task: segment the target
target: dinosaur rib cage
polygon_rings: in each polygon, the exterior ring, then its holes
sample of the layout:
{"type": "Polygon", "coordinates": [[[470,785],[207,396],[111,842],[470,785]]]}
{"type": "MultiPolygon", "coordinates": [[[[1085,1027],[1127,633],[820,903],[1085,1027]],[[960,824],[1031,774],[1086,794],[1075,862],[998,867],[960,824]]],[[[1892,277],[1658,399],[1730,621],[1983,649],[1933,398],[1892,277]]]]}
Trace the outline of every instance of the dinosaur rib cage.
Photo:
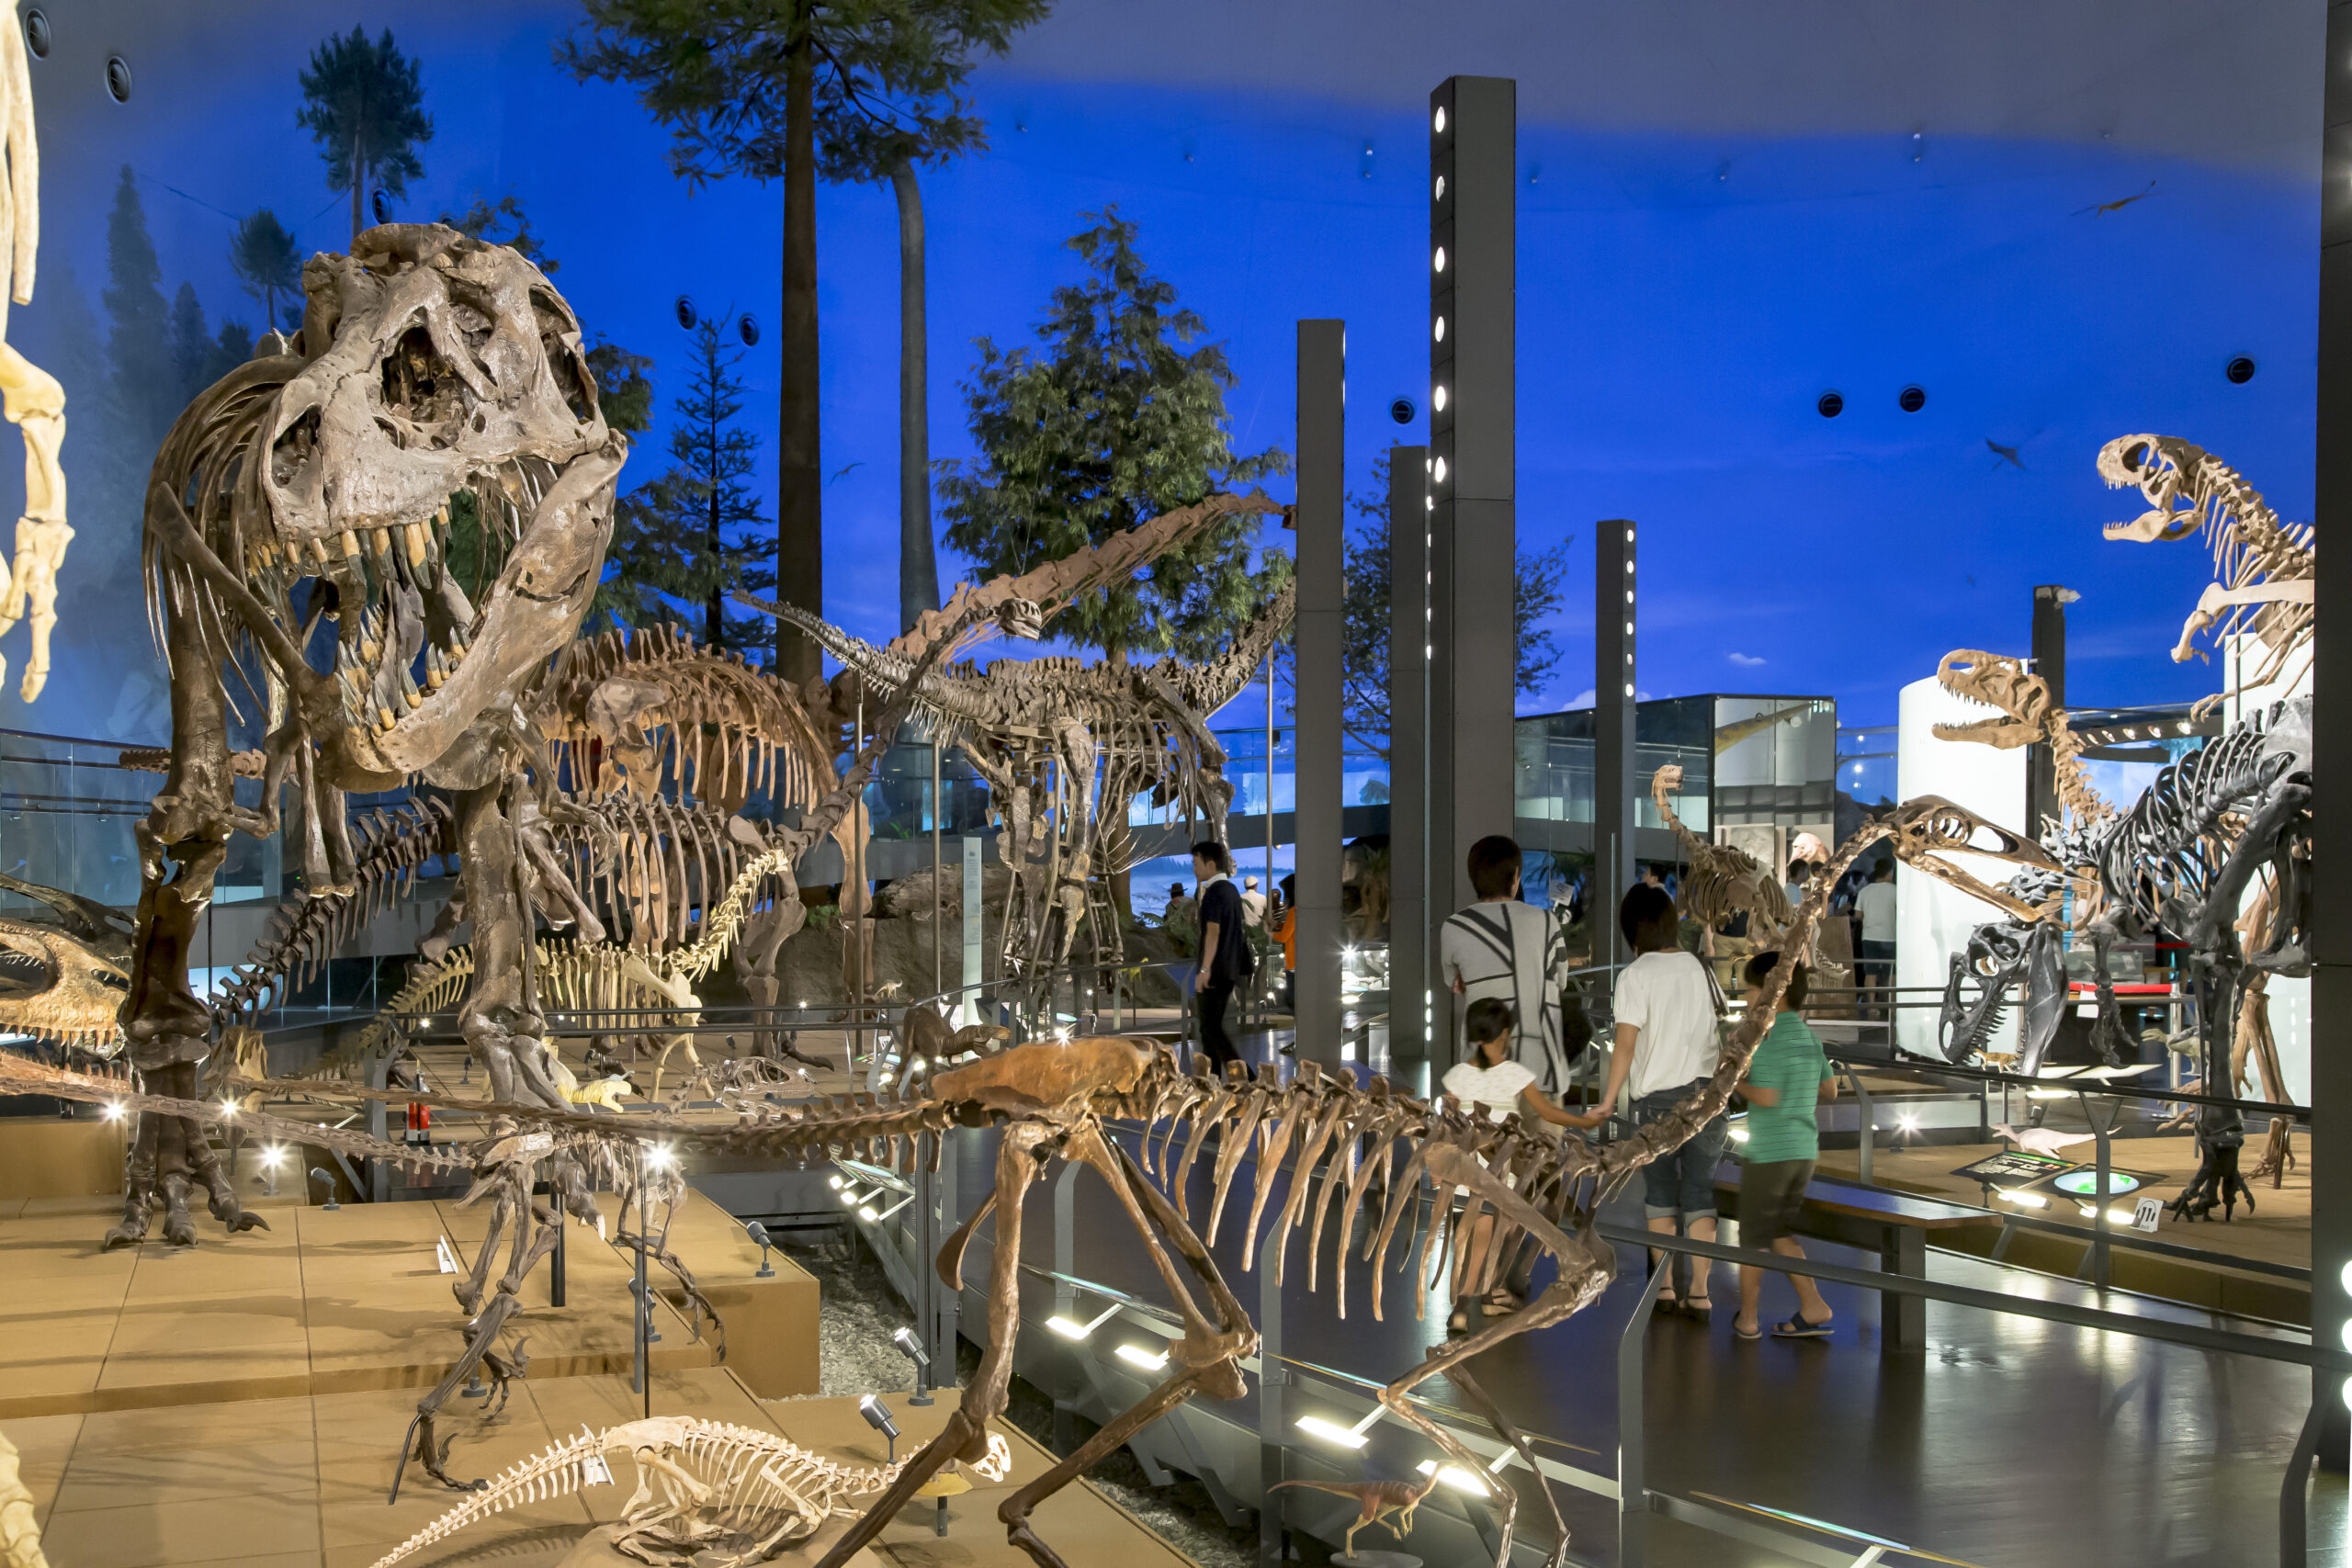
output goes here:
{"type": "Polygon", "coordinates": [[[678,792],[709,801],[738,801],[763,793],[778,806],[812,806],[834,781],[819,773],[811,754],[830,752],[786,684],[733,654],[719,654],[702,648],[682,627],[662,624],[632,629],[625,637],[617,629],[569,644],[556,658],[548,686],[551,761],[577,796],[589,799],[618,788],[618,776],[594,743],[599,739],[587,720],[586,703],[598,685],[616,677],[657,682],[667,689],[667,698],[636,716],[655,750],[657,776],[666,776],[678,792]]]}
{"type": "Polygon", "coordinates": [[[2268,750],[2268,737],[2256,726],[2241,724],[2163,770],[2130,810],[2115,820],[2098,847],[2098,867],[2111,897],[2125,897],[2141,919],[2153,925],[2162,922],[2166,904],[2193,905],[2202,900],[2239,836],[2230,818],[2294,766],[2294,759],[2268,750]]]}

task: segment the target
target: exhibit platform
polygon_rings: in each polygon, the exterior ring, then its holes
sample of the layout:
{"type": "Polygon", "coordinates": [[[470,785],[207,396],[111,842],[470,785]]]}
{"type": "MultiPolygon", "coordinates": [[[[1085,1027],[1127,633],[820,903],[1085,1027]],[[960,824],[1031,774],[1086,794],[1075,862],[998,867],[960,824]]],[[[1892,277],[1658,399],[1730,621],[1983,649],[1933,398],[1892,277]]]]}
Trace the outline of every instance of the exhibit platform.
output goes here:
{"type": "MultiPolygon", "coordinates": [[[[2267,1179],[2254,1183],[2255,1207],[2240,1203],[2233,1219],[2182,1223],[2165,1213],[2153,1236],[2113,1226],[2109,1277],[2117,1288],[2232,1314],[2300,1325],[2310,1322],[2311,1191],[2309,1138],[2296,1139],[2297,1164],[2274,1189],[2267,1179]],[[2189,1258],[2130,1246],[2140,1239],[2204,1255],[2189,1258]],[[2300,1279],[2272,1269],[2300,1270],[2300,1279]]],[[[2095,1226],[2072,1201],[2054,1201],[2029,1212],[1996,1200],[1989,1206],[2009,1224],[2005,1246],[2002,1225],[1987,1224],[1938,1237],[1935,1246],[1989,1258],[2040,1271],[2071,1277],[2085,1269],[2095,1226]]],[[[1953,1173],[2015,1145],[1939,1144],[1875,1148],[1871,1180],[1879,1186],[1972,1205],[1986,1204],[1985,1190],[1977,1180],[1953,1173]]],[[[2170,1202],[2198,1168],[2194,1139],[2184,1135],[2118,1138],[2109,1145],[2112,1168],[2144,1179],[2140,1194],[2170,1202]]],[[[1857,1150],[1824,1147],[1817,1164],[1822,1172],[1852,1179],[1857,1172],[1857,1150]]],[[[2087,1164],[2094,1156],[2088,1140],[2065,1150],[2065,1156],[2087,1164]]],[[[2258,1135],[2244,1152],[2248,1169],[2260,1149],[2258,1135]]]]}
{"type": "MultiPolygon", "coordinates": [[[[414,1406],[409,1393],[379,1390],[11,1419],[5,1429],[19,1449],[50,1559],[62,1568],[366,1568],[462,1499],[412,1471],[397,1505],[386,1505],[392,1461],[414,1406]]],[[[586,1426],[598,1430],[638,1417],[643,1407],[624,1377],[525,1379],[499,1418],[454,1420],[453,1475],[492,1475],[586,1426]]],[[[760,1402],[729,1369],[696,1367],[656,1371],[651,1395],[655,1414],[690,1416],[774,1430],[826,1457],[869,1465],[885,1461],[885,1446],[848,1398],[760,1402]]],[[[937,1536],[935,1505],[921,1499],[887,1528],[871,1551],[877,1568],[1032,1568],[1027,1556],[1009,1545],[994,1510],[1004,1495],[1041,1474],[1053,1456],[1010,1425],[999,1424],[1014,1457],[1008,1477],[947,1499],[947,1535],[937,1536]]],[[[419,1568],[495,1562],[501,1568],[553,1568],[571,1561],[594,1525],[616,1518],[635,1478],[618,1463],[616,1483],[516,1506],[464,1529],[404,1561],[419,1568]]],[[[1081,1482],[1047,1499],[1033,1515],[1037,1531],[1074,1563],[1117,1563],[1122,1568],[1185,1568],[1189,1559],[1081,1482]]],[[[956,1395],[948,1390],[930,1407],[910,1405],[898,1392],[885,1393],[901,1428],[900,1454],[939,1431],[956,1395]]],[[[814,1560],[805,1550],[775,1560],[787,1565],[814,1560]]]]}
{"type": "MultiPolygon", "coordinates": [[[[269,1229],[232,1237],[200,1217],[196,1247],[173,1247],[157,1239],[106,1252],[100,1240],[121,1209],[119,1197],[0,1200],[0,1266],[9,1283],[0,1322],[0,1420],[389,1390],[420,1391],[439,1382],[462,1350],[459,1311],[435,1246],[443,1241],[458,1269],[469,1268],[489,1221],[488,1208],[445,1201],[346,1203],[334,1210],[254,1194],[239,1181],[269,1229]]],[[[761,1252],[729,1217],[698,1194],[690,1194],[673,1218],[669,1242],[727,1321],[729,1366],[763,1397],[814,1393],[817,1387],[818,1284],[786,1258],[772,1254],[773,1278],[754,1279],[761,1252]]],[[[633,1362],[629,1258],[577,1224],[566,1233],[567,1305],[550,1305],[552,1261],[540,1264],[525,1284],[517,1330],[526,1337],[530,1380],[628,1375],[633,1362]]],[[[717,1347],[707,1324],[699,1339],[672,1289],[658,1308],[652,1366],[665,1371],[718,1365],[717,1347]]],[[[615,1200],[601,1194],[609,1226],[615,1200]]]]}

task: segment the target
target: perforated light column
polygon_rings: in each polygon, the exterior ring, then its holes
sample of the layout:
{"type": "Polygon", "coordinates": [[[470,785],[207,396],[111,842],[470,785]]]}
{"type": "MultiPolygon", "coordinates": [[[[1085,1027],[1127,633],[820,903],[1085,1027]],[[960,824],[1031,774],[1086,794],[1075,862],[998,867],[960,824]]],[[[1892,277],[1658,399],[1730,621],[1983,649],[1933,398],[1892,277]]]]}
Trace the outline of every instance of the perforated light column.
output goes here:
{"type": "Polygon", "coordinates": [[[1603,964],[1631,961],[1616,916],[1618,902],[1638,876],[1635,845],[1640,783],[1635,776],[1637,682],[1635,653],[1638,602],[1637,527],[1632,521],[1619,519],[1598,524],[1596,547],[1593,874],[1587,906],[1588,929],[1593,932],[1595,962],[1603,964]]]}
{"type": "Polygon", "coordinates": [[[1297,585],[1295,637],[1296,686],[1295,788],[1296,923],[1295,1012],[1298,1056],[1337,1069],[1342,1063],[1341,995],[1343,792],[1341,655],[1343,608],[1345,323],[1326,318],[1297,322],[1296,502],[1297,585]]]}
{"type": "Polygon", "coordinates": [[[1411,1093],[1425,1094],[1430,1014],[1434,1011],[1428,868],[1428,683],[1431,649],[1430,534],[1426,446],[1391,446],[1388,501],[1391,558],[1390,706],[1390,830],[1389,1077],[1411,1093]]]}
{"type": "MultiPolygon", "coordinates": [[[[1433,919],[1474,901],[1464,863],[1468,847],[1481,836],[1512,832],[1515,799],[1513,589],[1515,548],[1515,83],[1508,79],[1459,76],[1444,81],[1430,96],[1430,435],[1427,470],[1430,520],[1431,610],[1429,886],[1433,919]]],[[[1453,1032],[1442,987],[1439,990],[1439,1037],[1430,1059],[1442,1066],[1453,1060],[1453,1032]]]]}

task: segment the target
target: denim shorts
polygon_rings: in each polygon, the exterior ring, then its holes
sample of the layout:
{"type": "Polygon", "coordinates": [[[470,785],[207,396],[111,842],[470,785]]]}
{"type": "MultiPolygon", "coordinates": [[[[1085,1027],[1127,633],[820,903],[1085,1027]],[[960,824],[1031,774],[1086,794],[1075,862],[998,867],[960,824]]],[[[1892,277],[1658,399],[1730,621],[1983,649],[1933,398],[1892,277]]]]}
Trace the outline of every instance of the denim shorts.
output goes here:
{"type": "MultiPolygon", "coordinates": [[[[1728,1138],[1728,1116],[1718,1115],[1679,1148],[1657,1158],[1644,1168],[1645,1214],[1651,1219],[1681,1215],[1686,1221],[1713,1217],[1716,1214],[1715,1175],[1728,1138]]],[[[1634,1106],[1635,1124],[1644,1125],[1667,1116],[1706,1080],[1694,1082],[1639,1097],[1634,1106]]]]}

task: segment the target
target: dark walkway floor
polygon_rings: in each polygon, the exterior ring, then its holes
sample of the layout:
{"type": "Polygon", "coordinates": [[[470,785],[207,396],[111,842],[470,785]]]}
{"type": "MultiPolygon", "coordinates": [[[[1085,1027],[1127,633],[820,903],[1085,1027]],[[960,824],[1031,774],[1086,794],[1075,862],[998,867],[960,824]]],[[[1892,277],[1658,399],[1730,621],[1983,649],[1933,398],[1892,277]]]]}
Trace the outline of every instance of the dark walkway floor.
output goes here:
{"type": "MultiPolygon", "coordinates": [[[[2311,1375],[2286,1366],[1929,1303],[1925,1353],[1881,1355],[1876,1292],[1828,1288],[1838,1330],[1827,1342],[1739,1344],[1730,1335],[1733,1269],[1716,1268],[1713,1327],[1666,1318],[1651,1328],[1646,1370],[1649,1484],[1664,1491],[1768,1506],[1870,1532],[1973,1564],[2133,1568],[2154,1563],[2276,1565],[2278,1483],[2311,1396],[2311,1375]]],[[[1473,1363],[1479,1383],[1527,1430],[1589,1451],[1550,1450],[1550,1456],[1606,1475],[1615,1473],[1618,1344],[1644,1276],[1641,1259],[1624,1253],[1619,1280],[1597,1305],[1566,1323],[1502,1346],[1473,1363]]],[[[1317,1292],[1306,1292],[1303,1230],[1292,1236],[1282,1306],[1286,1355],[1385,1382],[1408,1369],[1442,1340],[1445,1303],[1431,1298],[1419,1322],[1400,1275],[1389,1275],[1385,1322],[1371,1317],[1369,1264],[1349,1261],[1346,1319],[1339,1317],[1328,1242],[1317,1292]]],[[[1165,1292],[1109,1194],[1089,1172],[1076,1182],[1073,1273],[1158,1303],[1165,1292]]],[[[1930,1253],[1931,1277],[2002,1292],[2098,1303],[2088,1287],[1951,1255],[1930,1253]]],[[[1559,1486],[1579,1560],[1612,1562],[1616,1534],[1609,1502],[1559,1486]]],[[[1669,1528],[1656,1538],[1654,1562],[1720,1564],[1775,1562],[1713,1536],[1669,1528]]],[[[2343,1478],[2322,1477],[2312,1498],[2312,1562],[2346,1561],[2343,1478]]],[[[1212,1249],[1238,1296],[1255,1309],[1259,1280],[1240,1269],[1240,1235],[1249,1215],[1246,1168],[1212,1249]]],[[[1383,1420],[1363,1457],[1367,1474],[1407,1475],[1430,1450],[1416,1432],[1383,1420]]],[[[1039,1269],[1055,1266],[1052,1182],[1029,1201],[1023,1256],[1039,1269]]],[[[993,1140],[969,1139],[957,1179],[967,1210],[987,1188],[993,1140]]],[[[2109,1308],[2244,1328],[2204,1314],[2111,1293],[2109,1308]]],[[[984,1226],[967,1263],[967,1282],[985,1280],[994,1225],[984,1226]]],[[[1049,1283],[1029,1280],[1023,1314],[1035,1323],[1052,1311],[1049,1283]]],[[[1189,1211],[1199,1224],[1208,1198],[1205,1156],[1193,1174],[1189,1211]]],[[[1784,1280],[1767,1282],[1767,1311],[1793,1305],[1784,1280]]],[[[1866,1269],[1874,1261],[1826,1247],[1817,1255],[1866,1269]]],[[[1243,1399],[1219,1411],[1248,1424],[1253,1402],[1243,1399]]],[[[1424,1392],[1451,1403],[1453,1391],[1434,1382],[1424,1392]]]]}

